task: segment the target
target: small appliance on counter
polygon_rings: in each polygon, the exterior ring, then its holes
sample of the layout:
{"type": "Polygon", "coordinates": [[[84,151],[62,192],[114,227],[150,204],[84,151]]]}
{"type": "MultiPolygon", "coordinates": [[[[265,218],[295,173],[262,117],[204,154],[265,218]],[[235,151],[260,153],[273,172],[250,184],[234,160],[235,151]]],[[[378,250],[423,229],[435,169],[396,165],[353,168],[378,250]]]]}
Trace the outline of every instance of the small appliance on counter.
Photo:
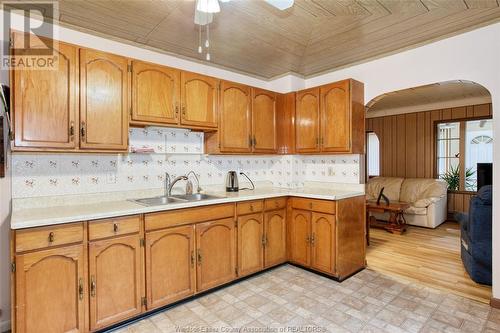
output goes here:
{"type": "Polygon", "coordinates": [[[226,180],[226,192],[238,192],[239,190],[239,185],[237,173],[236,171],[230,171],[227,173],[226,180]]]}

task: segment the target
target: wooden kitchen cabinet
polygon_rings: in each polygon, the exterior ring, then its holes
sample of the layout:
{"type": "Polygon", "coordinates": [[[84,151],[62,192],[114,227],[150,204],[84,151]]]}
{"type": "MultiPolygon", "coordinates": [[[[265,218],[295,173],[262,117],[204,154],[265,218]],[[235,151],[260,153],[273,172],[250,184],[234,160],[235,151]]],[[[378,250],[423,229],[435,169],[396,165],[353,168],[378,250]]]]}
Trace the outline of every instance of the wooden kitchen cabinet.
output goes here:
{"type": "MultiPolygon", "coordinates": [[[[60,43],[55,51],[58,60],[54,62],[55,66],[54,70],[24,68],[17,70],[11,70],[11,81],[12,111],[15,136],[13,150],[28,150],[32,149],[47,150],[75,149],[78,145],[78,105],[77,78],[78,48],[64,43],[60,43]]],[[[23,42],[22,34],[14,33],[12,37],[15,45],[23,42]]],[[[36,37],[29,35],[33,46],[42,42],[36,37]]],[[[13,55],[22,55],[22,51],[13,50],[13,55]]]]}
{"type": "Polygon", "coordinates": [[[226,81],[221,81],[220,106],[220,117],[219,128],[220,152],[224,152],[235,153],[239,152],[244,153],[249,153],[252,149],[251,132],[252,134],[251,113],[251,87],[226,81]]]}
{"type": "Polygon", "coordinates": [[[143,267],[143,252],[140,243],[140,234],[132,235],[90,242],[89,247],[89,279],[90,301],[90,330],[96,330],[124,320],[142,313],[143,267]]]}
{"type": "Polygon", "coordinates": [[[290,243],[289,245],[290,255],[289,259],[293,262],[305,266],[310,266],[310,252],[309,248],[310,244],[310,234],[311,216],[311,212],[306,210],[292,209],[291,218],[288,225],[289,229],[289,239],[290,243]]]}
{"type": "Polygon", "coordinates": [[[219,80],[215,78],[189,72],[182,71],[181,76],[181,115],[180,124],[188,126],[216,128],[218,122],[217,118],[218,104],[218,92],[219,80]]]}
{"type": "Polygon", "coordinates": [[[123,57],[89,49],[80,49],[80,148],[98,150],[126,150],[128,146],[128,100],[129,96],[128,73],[128,59],[123,57]]]}
{"type": "Polygon", "coordinates": [[[262,270],[264,267],[264,246],[265,242],[264,233],[264,222],[262,213],[257,213],[255,214],[244,215],[238,217],[237,226],[237,239],[238,243],[237,254],[237,258],[238,276],[244,276],[262,270]]]}
{"type": "Polygon", "coordinates": [[[132,77],[131,81],[132,89],[132,98],[131,121],[139,123],[148,123],[177,125],[179,123],[180,101],[180,70],[135,60],[132,63],[132,77]]]}
{"type": "Polygon", "coordinates": [[[145,242],[146,254],[146,284],[147,304],[148,310],[160,307],[190,296],[194,294],[196,290],[196,277],[195,236],[193,224],[185,226],[176,227],[150,232],[146,232],[145,242]]]}
{"type": "MultiPolygon", "coordinates": [[[[264,213],[264,235],[265,239],[264,256],[264,267],[270,267],[282,263],[286,261],[286,209],[282,209],[271,211],[264,213]]],[[[276,206],[280,207],[277,203],[276,206]]]]}
{"type": "Polygon", "coordinates": [[[258,153],[277,153],[277,126],[276,121],[277,117],[276,102],[276,93],[261,89],[253,88],[252,91],[252,132],[253,152],[258,153]]]}
{"type": "Polygon", "coordinates": [[[236,277],[235,266],[236,243],[235,224],[233,217],[219,220],[207,222],[196,225],[196,235],[197,277],[197,291],[201,291],[209,289],[231,281],[236,277]]]}
{"type": "Polygon", "coordinates": [[[363,134],[365,130],[364,85],[357,81],[349,79],[322,86],[297,92],[295,127],[295,148],[298,153],[351,153],[364,154],[365,146],[363,134]]]}
{"type": "Polygon", "coordinates": [[[61,332],[86,332],[85,317],[87,299],[85,269],[86,265],[83,245],[79,244],[15,255],[16,270],[15,275],[15,327],[16,333],[61,332]]]}
{"type": "Polygon", "coordinates": [[[297,92],[296,97],[295,129],[295,149],[297,153],[312,153],[320,151],[320,105],[319,88],[314,88],[297,92]]]}
{"type": "Polygon", "coordinates": [[[311,267],[318,270],[328,273],[333,274],[335,267],[335,215],[312,212],[311,217],[311,234],[310,238],[311,260],[311,267]]]}

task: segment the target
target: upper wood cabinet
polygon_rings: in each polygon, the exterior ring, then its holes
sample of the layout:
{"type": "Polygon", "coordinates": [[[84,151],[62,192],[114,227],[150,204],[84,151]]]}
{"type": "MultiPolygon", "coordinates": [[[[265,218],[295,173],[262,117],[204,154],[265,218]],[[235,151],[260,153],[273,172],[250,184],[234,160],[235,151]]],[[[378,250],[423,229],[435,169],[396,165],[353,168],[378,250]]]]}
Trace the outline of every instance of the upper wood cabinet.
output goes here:
{"type": "Polygon", "coordinates": [[[195,127],[217,127],[218,93],[219,80],[215,78],[189,72],[181,72],[181,117],[180,124],[195,127]]]}
{"type": "Polygon", "coordinates": [[[128,59],[126,58],[102,52],[86,49],[80,49],[80,147],[84,149],[111,150],[126,150],[128,145],[128,96],[129,91],[128,80],[128,59]]]}
{"type": "Polygon", "coordinates": [[[277,150],[277,135],[276,131],[277,129],[276,120],[277,116],[276,103],[276,93],[260,89],[254,88],[252,90],[252,117],[253,151],[257,153],[275,153],[277,150]]]}
{"type": "Polygon", "coordinates": [[[219,129],[219,147],[220,152],[228,152],[237,153],[235,152],[247,153],[251,152],[252,148],[251,100],[251,87],[226,81],[222,81],[221,84],[219,116],[220,114],[219,129]]]}
{"type": "Polygon", "coordinates": [[[238,261],[238,276],[243,276],[262,270],[264,266],[263,262],[265,238],[264,239],[263,229],[264,225],[262,213],[255,214],[239,216],[237,221],[238,227],[237,231],[238,237],[238,247],[237,251],[238,261]]]}
{"type": "Polygon", "coordinates": [[[297,153],[312,153],[321,151],[319,145],[320,141],[319,137],[320,133],[320,106],[319,89],[315,88],[306,90],[296,93],[295,136],[295,147],[297,153]]]}
{"type": "Polygon", "coordinates": [[[295,126],[295,148],[298,153],[353,153],[364,154],[365,150],[364,136],[365,120],[364,97],[363,83],[350,79],[319,87],[301,91],[297,93],[295,126]]]}
{"type": "Polygon", "coordinates": [[[134,60],[132,63],[132,103],[131,118],[132,122],[140,122],[177,125],[179,123],[180,101],[180,70],[134,60]]]}
{"type": "Polygon", "coordinates": [[[148,310],[169,304],[192,295],[195,293],[196,279],[195,239],[194,226],[189,225],[187,226],[175,227],[146,233],[146,289],[148,310]]]}
{"type": "Polygon", "coordinates": [[[40,332],[86,332],[85,317],[87,299],[84,254],[84,245],[74,245],[16,255],[15,290],[15,332],[23,333],[40,332]]]}
{"type": "Polygon", "coordinates": [[[236,252],[236,243],[234,225],[235,223],[233,217],[204,223],[196,225],[196,248],[197,264],[197,291],[201,291],[209,289],[233,280],[236,276],[235,268],[236,264],[235,256],[236,252]]]}
{"type": "MultiPolygon", "coordinates": [[[[12,97],[14,130],[15,136],[13,151],[17,148],[46,149],[75,149],[78,145],[78,107],[77,78],[78,48],[60,42],[55,52],[57,57],[54,69],[36,69],[24,68],[12,71],[11,93],[12,97]]],[[[15,33],[13,39],[15,44],[23,43],[22,35],[15,33]]],[[[31,42],[35,44],[42,42],[30,34],[31,42]]],[[[13,55],[23,55],[14,49],[13,55]]]]}

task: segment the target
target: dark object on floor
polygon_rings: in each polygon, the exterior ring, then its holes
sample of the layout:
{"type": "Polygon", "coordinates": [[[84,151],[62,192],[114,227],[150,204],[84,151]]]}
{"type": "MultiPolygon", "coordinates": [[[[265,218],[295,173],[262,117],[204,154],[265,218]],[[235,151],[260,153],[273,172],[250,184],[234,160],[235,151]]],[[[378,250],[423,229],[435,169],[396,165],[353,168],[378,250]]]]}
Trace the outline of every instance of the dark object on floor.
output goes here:
{"type": "Polygon", "coordinates": [[[380,205],[380,199],[383,198],[386,203],[386,204],[388,207],[390,203],[388,197],[386,197],[383,193],[385,187],[381,187],[383,188],[381,189],[379,195],[377,199],[377,205],[380,205]]]}
{"type": "Polygon", "coordinates": [[[461,257],[466,270],[472,279],[478,283],[492,285],[492,185],[486,185],[479,190],[476,196],[473,196],[470,201],[469,214],[461,213],[455,213],[455,219],[460,222],[461,230],[461,257]]]}

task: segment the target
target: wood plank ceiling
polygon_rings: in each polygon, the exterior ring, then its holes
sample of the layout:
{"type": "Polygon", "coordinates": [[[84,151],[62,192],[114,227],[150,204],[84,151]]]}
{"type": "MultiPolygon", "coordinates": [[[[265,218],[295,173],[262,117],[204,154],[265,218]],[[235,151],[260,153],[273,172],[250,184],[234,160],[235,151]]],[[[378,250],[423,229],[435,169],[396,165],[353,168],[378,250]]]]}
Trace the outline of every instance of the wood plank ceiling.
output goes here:
{"type": "MultiPolygon", "coordinates": [[[[500,8],[497,0],[295,0],[295,6],[285,11],[279,11],[262,0],[234,0],[221,4],[221,12],[216,15],[210,31],[212,64],[246,73],[266,79],[289,73],[295,73],[306,77],[371,59],[498,21],[500,17],[500,8]]],[[[171,53],[199,61],[205,61],[197,52],[198,40],[198,30],[193,21],[195,5],[193,1],[161,0],[61,0],[59,20],[64,25],[164,52],[171,53]]]]}

